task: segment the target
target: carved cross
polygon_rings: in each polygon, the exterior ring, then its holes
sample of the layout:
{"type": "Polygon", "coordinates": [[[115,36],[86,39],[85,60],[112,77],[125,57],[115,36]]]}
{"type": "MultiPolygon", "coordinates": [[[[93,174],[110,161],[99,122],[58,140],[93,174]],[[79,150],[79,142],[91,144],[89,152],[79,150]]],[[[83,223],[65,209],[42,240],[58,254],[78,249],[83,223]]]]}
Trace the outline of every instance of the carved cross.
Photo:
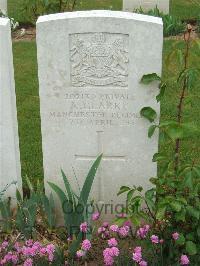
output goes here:
{"type": "MultiPolygon", "coordinates": [[[[101,131],[97,131],[97,140],[98,150],[96,155],[80,155],[76,154],[75,156],[76,160],[94,160],[96,159],[98,155],[103,154],[102,159],[102,161],[124,161],[126,160],[126,156],[122,155],[104,155],[104,151],[102,139],[102,134],[105,132],[101,131]]],[[[100,201],[102,199],[103,191],[103,185],[101,176],[102,172],[101,164],[98,170],[98,175],[99,189],[99,193],[98,197],[100,201]]]]}

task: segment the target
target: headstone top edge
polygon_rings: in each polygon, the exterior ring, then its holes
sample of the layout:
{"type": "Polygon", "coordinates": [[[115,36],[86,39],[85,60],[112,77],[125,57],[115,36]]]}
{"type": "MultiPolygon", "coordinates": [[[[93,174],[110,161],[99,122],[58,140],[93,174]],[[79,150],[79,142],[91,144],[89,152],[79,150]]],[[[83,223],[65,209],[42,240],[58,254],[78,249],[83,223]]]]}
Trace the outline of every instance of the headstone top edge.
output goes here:
{"type": "Polygon", "coordinates": [[[36,24],[39,24],[44,22],[48,22],[56,20],[79,18],[89,18],[96,17],[111,18],[115,18],[139,21],[157,24],[162,26],[163,24],[162,19],[158,17],[156,17],[140,14],[129,12],[120,11],[100,10],[92,10],[90,11],[81,11],[69,12],[53,14],[41,16],[38,19],[36,24]]]}
{"type": "Polygon", "coordinates": [[[10,24],[10,20],[7,18],[0,18],[0,26],[6,26],[9,22],[10,24]]]}

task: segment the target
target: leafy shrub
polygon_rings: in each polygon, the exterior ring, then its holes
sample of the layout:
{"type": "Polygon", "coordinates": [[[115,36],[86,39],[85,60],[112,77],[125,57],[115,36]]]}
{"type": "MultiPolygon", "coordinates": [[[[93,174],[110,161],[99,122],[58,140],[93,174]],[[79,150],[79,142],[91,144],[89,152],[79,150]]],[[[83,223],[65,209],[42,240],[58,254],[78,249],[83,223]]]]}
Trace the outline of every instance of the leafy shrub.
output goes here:
{"type": "Polygon", "coordinates": [[[77,1],[75,0],[23,0],[22,6],[23,6],[22,10],[22,14],[29,18],[32,23],[35,23],[38,17],[42,15],[56,13],[67,11],[72,11],[77,3],[77,1]]]}
{"type": "Polygon", "coordinates": [[[161,17],[163,21],[164,35],[166,37],[170,36],[174,36],[184,32],[186,24],[182,22],[179,18],[172,16],[168,14],[165,14],[159,11],[159,10],[157,7],[153,9],[146,12],[141,8],[135,10],[135,12],[152,16],[161,17]]]}
{"type": "MultiPolygon", "coordinates": [[[[161,153],[154,154],[153,162],[159,162],[161,166],[160,176],[150,180],[154,187],[143,194],[141,187],[121,187],[118,195],[126,193],[128,206],[127,211],[127,218],[122,221],[128,220],[137,226],[140,225],[141,220],[144,220],[151,224],[152,233],[160,239],[164,239],[162,246],[163,253],[161,256],[163,261],[160,265],[177,265],[177,258],[182,254],[182,258],[188,260],[185,256],[189,255],[192,265],[199,265],[200,261],[200,166],[194,162],[189,163],[180,161],[180,153],[182,140],[189,139],[200,136],[200,130],[191,123],[187,124],[182,121],[186,93],[189,93],[193,86],[199,75],[199,69],[191,68],[189,62],[189,56],[191,45],[190,38],[192,29],[188,25],[188,29],[184,36],[185,44],[185,51],[176,50],[178,59],[182,64],[181,71],[178,75],[176,81],[180,88],[180,98],[178,99],[177,114],[176,120],[167,121],[156,124],[155,119],[157,115],[154,109],[149,106],[142,109],[140,113],[144,117],[151,123],[148,133],[150,139],[157,128],[160,130],[160,142],[166,145],[175,146],[169,159],[161,153]],[[177,231],[179,236],[174,247],[171,237],[177,231]]],[[[147,85],[153,82],[160,82],[160,92],[156,98],[158,102],[161,101],[168,86],[168,82],[164,82],[157,74],[153,73],[142,77],[141,82],[147,85]]],[[[152,264],[157,266],[156,261],[152,264]]],[[[195,41],[193,45],[197,45],[195,41]]],[[[190,263],[185,263],[184,266],[190,263]]]]}

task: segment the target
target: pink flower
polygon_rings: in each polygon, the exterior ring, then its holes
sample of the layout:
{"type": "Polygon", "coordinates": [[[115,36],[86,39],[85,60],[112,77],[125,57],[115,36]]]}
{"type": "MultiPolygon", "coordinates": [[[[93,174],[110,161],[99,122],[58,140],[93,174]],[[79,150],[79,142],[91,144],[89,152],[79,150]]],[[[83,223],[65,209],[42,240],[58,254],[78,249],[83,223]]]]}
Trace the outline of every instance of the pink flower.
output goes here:
{"type": "Polygon", "coordinates": [[[123,226],[119,228],[118,232],[120,236],[125,237],[128,235],[129,231],[129,227],[127,226],[123,226]]]}
{"type": "Polygon", "coordinates": [[[110,247],[112,248],[107,248],[103,251],[104,261],[105,265],[108,265],[109,266],[114,264],[114,258],[112,257],[117,257],[119,254],[119,249],[116,247],[110,247]]]}
{"type": "Polygon", "coordinates": [[[142,260],[142,254],[140,253],[133,253],[133,260],[138,263],[142,260]]]}
{"type": "Polygon", "coordinates": [[[25,256],[35,256],[35,252],[36,253],[34,248],[29,247],[25,247],[25,245],[22,249],[22,254],[25,256]]]}
{"type": "Polygon", "coordinates": [[[104,222],[103,225],[103,227],[107,228],[109,225],[109,223],[108,222],[104,222]]]}
{"type": "Polygon", "coordinates": [[[91,248],[91,242],[87,239],[83,241],[82,244],[82,250],[87,251],[91,248]]]}
{"type": "Polygon", "coordinates": [[[106,231],[107,230],[103,227],[99,227],[98,230],[98,234],[100,234],[106,231]]]}
{"type": "Polygon", "coordinates": [[[11,259],[13,264],[17,264],[18,260],[18,256],[16,255],[12,255],[12,258],[11,259]]]}
{"type": "Polygon", "coordinates": [[[106,266],[112,266],[114,264],[114,260],[112,256],[104,256],[104,262],[106,266]]]}
{"type": "Polygon", "coordinates": [[[49,253],[48,256],[49,263],[50,262],[52,262],[54,258],[54,254],[53,253],[49,253]]]}
{"type": "Polygon", "coordinates": [[[161,243],[159,244],[163,244],[164,242],[164,240],[162,238],[159,242],[161,243]]]}
{"type": "Polygon", "coordinates": [[[52,244],[50,244],[46,246],[46,249],[47,253],[53,253],[55,250],[55,246],[52,244]]]}
{"type": "Polygon", "coordinates": [[[109,247],[113,247],[118,245],[118,243],[116,239],[114,238],[112,238],[108,240],[108,243],[109,247]]]}
{"type": "Polygon", "coordinates": [[[176,232],[172,234],[172,238],[175,240],[178,240],[179,236],[179,233],[176,232]]]}
{"type": "Polygon", "coordinates": [[[104,239],[105,238],[109,238],[110,237],[110,233],[107,229],[103,234],[104,239]]]}
{"type": "Polygon", "coordinates": [[[26,246],[31,247],[33,245],[33,241],[34,240],[30,239],[25,242],[26,246]]]}
{"type": "Polygon", "coordinates": [[[86,233],[88,228],[87,222],[85,222],[81,224],[80,227],[80,231],[86,233]]]}
{"type": "Polygon", "coordinates": [[[127,217],[127,214],[123,213],[122,213],[118,215],[119,218],[123,218],[127,217]]]}
{"type": "Polygon", "coordinates": [[[22,249],[21,249],[19,241],[18,243],[17,241],[14,245],[14,247],[18,253],[20,253],[22,249]]]}
{"type": "Polygon", "coordinates": [[[110,227],[110,231],[114,232],[118,232],[119,229],[118,225],[111,225],[110,227]]]}
{"type": "Polygon", "coordinates": [[[105,257],[108,256],[112,256],[112,253],[110,248],[106,248],[103,252],[103,256],[105,257]]]}
{"type": "Polygon", "coordinates": [[[150,225],[144,225],[143,227],[147,233],[150,229],[150,225]]]}
{"type": "Polygon", "coordinates": [[[142,239],[146,238],[147,235],[149,231],[150,227],[149,225],[144,225],[144,226],[138,229],[137,232],[137,236],[141,238],[142,239]]]}
{"type": "Polygon", "coordinates": [[[92,215],[92,220],[95,221],[99,219],[100,215],[100,213],[98,212],[94,213],[92,215]]]}
{"type": "Polygon", "coordinates": [[[151,239],[152,243],[157,244],[159,243],[159,239],[158,236],[154,235],[152,235],[150,239],[151,239]]]}
{"type": "Polygon", "coordinates": [[[46,253],[46,248],[44,247],[43,246],[40,250],[40,254],[43,255],[47,254],[46,253]]]}
{"type": "Polygon", "coordinates": [[[119,249],[116,247],[111,247],[110,250],[111,250],[110,254],[113,256],[118,256],[119,254],[119,249]]]}
{"type": "Polygon", "coordinates": [[[79,258],[83,257],[84,255],[85,257],[85,252],[83,250],[79,250],[76,252],[76,256],[79,258]]]}
{"type": "Polygon", "coordinates": [[[105,265],[110,266],[114,264],[114,260],[112,254],[113,256],[113,254],[110,248],[106,248],[103,252],[104,261],[105,265]]]}
{"type": "Polygon", "coordinates": [[[3,249],[7,248],[9,243],[6,241],[4,241],[1,246],[3,249]]]}
{"type": "Polygon", "coordinates": [[[33,260],[30,258],[26,259],[26,260],[23,265],[26,266],[32,266],[33,264],[33,260]]]}
{"type": "Polygon", "coordinates": [[[142,258],[142,253],[141,255],[142,249],[141,247],[137,247],[134,249],[133,256],[133,260],[138,263],[141,262],[142,258]]]}
{"type": "Polygon", "coordinates": [[[141,266],[147,266],[147,262],[143,260],[138,264],[141,266]]]}
{"type": "Polygon", "coordinates": [[[142,252],[142,248],[140,246],[136,246],[138,247],[135,247],[134,252],[137,253],[141,253],[142,252]]]}
{"type": "Polygon", "coordinates": [[[190,262],[188,257],[186,256],[188,255],[182,255],[180,260],[180,264],[183,265],[189,265],[190,262]]]}
{"type": "Polygon", "coordinates": [[[12,252],[8,252],[5,256],[4,258],[8,263],[11,259],[12,261],[12,252]]]}
{"type": "Polygon", "coordinates": [[[40,242],[36,241],[33,245],[33,247],[34,247],[38,249],[40,249],[42,246],[40,242]]]}
{"type": "Polygon", "coordinates": [[[3,265],[7,263],[6,259],[5,258],[1,260],[0,261],[0,265],[3,265]]]}

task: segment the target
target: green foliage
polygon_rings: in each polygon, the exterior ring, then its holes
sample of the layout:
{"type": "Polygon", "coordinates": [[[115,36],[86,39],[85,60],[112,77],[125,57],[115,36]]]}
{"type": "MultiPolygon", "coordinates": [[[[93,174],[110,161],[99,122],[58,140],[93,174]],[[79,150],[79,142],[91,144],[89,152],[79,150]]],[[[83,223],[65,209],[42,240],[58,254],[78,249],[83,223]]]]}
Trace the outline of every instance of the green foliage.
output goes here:
{"type": "Polygon", "coordinates": [[[19,231],[22,232],[27,239],[32,238],[36,229],[35,227],[36,225],[36,221],[37,213],[39,206],[40,199],[39,194],[38,192],[35,192],[30,182],[27,177],[26,179],[30,190],[30,196],[29,198],[25,198],[23,199],[19,191],[17,189],[16,197],[17,195],[17,201],[18,205],[16,219],[16,226],[19,231]]]}
{"type": "Polygon", "coordinates": [[[154,81],[160,81],[161,79],[156,73],[153,73],[144,75],[143,76],[141,80],[141,83],[147,85],[154,81]]]}
{"type": "Polygon", "coordinates": [[[52,189],[57,195],[60,201],[62,208],[64,219],[65,225],[67,229],[69,236],[76,240],[72,244],[70,248],[70,252],[73,257],[78,248],[82,239],[82,234],[79,230],[81,223],[87,221],[89,224],[89,217],[87,211],[87,207],[89,195],[91,190],[94,179],[98,168],[101,161],[102,155],[100,155],[95,161],[90,169],[88,174],[86,178],[82,189],[79,196],[74,193],[68,180],[64,172],[61,170],[63,180],[65,187],[65,191],[63,190],[54,183],[48,182],[49,185],[52,189]]]}
{"type": "Polygon", "coordinates": [[[11,204],[11,200],[10,198],[6,199],[5,200],[5,196],[4,198],[6,192],[9,188],[10,186],[14,185],[18,182],[14,181],[4,187],[0,192],[0,217],[1,215],[0,226],[1,226],[3,231],[8,233],[9,232],[11,231],[12,225],[12,217],[11,204]]]}
{"type": "Polygon", "coordinates": [[[180,18],[167,14],[165,14],[159,11],[159,10],[156,6],[156,8],[150,10],[146,12],[141,8],[135,10],[135,12],[142,14],[146,14],[152,16],[161,17],[163,21],[164,35],[166,37],[170,36],[174,36],[184,32],[186,25],[186,24],[182,22],[180,18]]]}
{"type": "MultiPolygon", "coordinates": [[[[200,256],[200,165],[194,161],[189,163],[180,161],[181,144],[183,140],[199,138],[200,134],[199,128],[193,123],[187,123],[182,120],[185,101],[185,95],[190,93],[197,81],[199,74],[199,68],[191,68],[188,59],[191,46],[190,40],[186,38],[185,45],[185,53],[178,49],[176,53],[177,60],[180,66],[180,70],[177,74],[176,80],[171,81],[170,77],[166,80],[161,79],[155,74],[148,74],[143,76],[141,80],[141,84],[149,84],[157,80],[160,80],[160,92],[156,99],[161,102],[166,92],[174,82],[179,85],[180,90],[177,108],[177,116],[170,120],[155,124],[156,112],[150,107],[143,107],[140,114],[152,123],[148,131],[148,136],[152,137],[157,127],[160,132],[160,143],[174,147],[170,156],[167,156],[161,152],[156,153],[153,158],[153,162],[157,162],[161,165],[159,176],[149,179],[154,187],[145,193],[141,193],[141,189],[134,186],[130,188],[125,186],[121,187],[119,194],[126,193],[127,197],[127,219],[131,221],[134,225],[139,225],[142,219],[148,222],[152,225],[153,232],[161,238],[165,240],[163,246],[163,255],[164,265],[171,265],[176,260],[178,253],[183,254],[187,254],[190,256],[191,264],[198,265],[200,256]],[[180,235],[176,243],[178,249],[173,249],[169,238],[174,232],[178,232],[180,235]]],[[[199,44],[193,43],[194,46],[199,44]]],[[[200,47],[196,48],[200,51],[200,47]]]]}
{"type": "Polygon", "coordinates": [[[74,0],[23,0],[22,7],[23,5],[22,11],[21,9],[22,15],[28,16],[31,22],[34,23],[36,23],[35,22],[39,16],[47,14],[58,13],[66,11],[72,11],[75,7],[78,1],[74,0]]]}
{"type": "Polygon", "coordinates": [[[2,231],[7,233],[11,232],[12,226],[12,213],[11,209],[10,200],[8,199],[6,200],[0,200],[0,217],[1,215],[0,225],[2,229],[2,231]]]}
{"type": "Polygon", "coordinates": [[[50,230],[53,230],[51,229],[55,228],[56,224],[55,209],[55,205],[52,193],[51,192],[49,199],[45,194],[41,194],[41,201],[43,210],[43,214],[44,213],[47,220],[47,223],[50,230]]]}
{"type": "Polygon", "coordinates": [[[147,119],[151,122],[154,122],[155,118],[156,120],[157,114],[156,112],[153,108],[149,107],[143,107],[140,112],[141,116],[145,117],[147,119]]]}
{"type": "Polygon", "coordinates": [[[175,36],[179,34],[184,32],[186,25],[186,24],[181,21],[178,17],[176,17],[169,15],[162,15],[164,30],[164,36],[166,37],[171,36],[175,36]]]}
{"type": "Polygon", "coordinates": [[[16,219],[16,227],[24,234],[27,239],[34,236],[36,229],[37,216],[38,214],[42,215],[44,223],[46,221],[47,229],[51,230],[55,228],[56,224],[55,210],[55,206],[54,201],[52,195],[50,195],[49,200],[44,193],[43,188],[39,182],[37,187],[35,191],[31,183],[28,178],[26,178],[30,192],[30,196],[23,199],[18,190],[17,193],[17,197],[18,205],[16,219]]]}

